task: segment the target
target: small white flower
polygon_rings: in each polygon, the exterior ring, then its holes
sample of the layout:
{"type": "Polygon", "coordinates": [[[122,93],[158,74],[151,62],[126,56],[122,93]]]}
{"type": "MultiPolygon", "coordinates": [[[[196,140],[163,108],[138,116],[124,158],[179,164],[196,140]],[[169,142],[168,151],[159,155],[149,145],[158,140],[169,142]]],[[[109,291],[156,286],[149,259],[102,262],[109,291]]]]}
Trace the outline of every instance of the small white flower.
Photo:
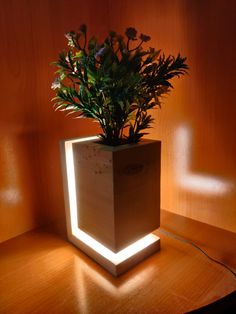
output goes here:
{"type": "Polygon", "coordinates": [[[75,46],[72,40],[71,39],[68,43],[68,46],[72,47],[76,47],[75,46]]]}
{"type": "Polygon", "coordinates": [[[67,38],[68,42],[68,46],[74,47],[73,37],[71,33],[66,33],[65,36],[67,38]]]}
{"type": "Polygon", "coordinates": [[[73,70],[72,74],[76,74],[77,72],[77,68],[78,67],[74,66],[74,72],[73,70]]]}
{"type": "Polygon", "coordinates": [[[55,90],[56,89],[60,88],[61,86],[61,82],[59,77],[57,77],[54,81],[51,86],[51,89],[55,90]]]}
{"type": "Polygon", "coordinates": [[[71,41],[72,37],[70,33],[66,33],[65,36],[69,41],[70,39],[71,41]]]}

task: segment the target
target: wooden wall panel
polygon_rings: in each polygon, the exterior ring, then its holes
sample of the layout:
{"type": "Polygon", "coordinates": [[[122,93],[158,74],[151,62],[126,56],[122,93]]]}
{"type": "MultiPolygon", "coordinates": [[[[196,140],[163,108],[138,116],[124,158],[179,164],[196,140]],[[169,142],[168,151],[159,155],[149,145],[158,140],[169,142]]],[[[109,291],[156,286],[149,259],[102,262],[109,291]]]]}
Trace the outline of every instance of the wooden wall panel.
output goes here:
{"type": "Polygon", "coordinates": [[[56,60],[60,51],[67,45],[64,33],[78,27],[83,22],[88,24],[89,32],[96,32],[102,37],[107,29],[107,1],[57,0],[12,0],[6,1],[0,0],[0,23],[1,45],[0,53],[1,73],[0,131],[0,242],[41,225],[64,217],[64,209],[59,149],[59,139],[96,133],[97,129],[96,125],[90,121],[66,119],[61,113],[54,113],[50,100],[53,96],[50,86],[54,77],[51,62],[56,60]]]}
{"type": "Polygon", "coordinates": [[[175,88],[171,95],[166,98],[162,109],[154,112],[156,123],[150,133],[149,137],[162,140],[162,208],[221,228],[236,232],[236,169],[235,165],[236,145],[235,118],[236,114],[235,99],[235,55],[236,44],[235,40],[236,32],[236,2],[232,0],[227,1],[219,0],[164,0],[133,0],[127,1],[123,0],[115,1],[109,0],[109,9],[113,14],[110,25],[111,29],[124,31],[127,26],[133,26],[152,37],[151,45],[157,48],[162,48],[164,52],[174,54],[180,52],[187,57],[190,68],[189,76],[175,82],[175,88]]]}
{"type": "Polygon", "coordinates": [[[53,95],[50,86],[53,79],[53,69],[49,64],[57,58],[58,52],[67,45],[63,34],[67,31],[78,27],[81,22],[87,23],[91,34],[96,33],[103,37],[108,30],[124,31],[127,26],[134,26],[143,32],[151,35],[153,46],[162,48],[167,53],[181,53],[187,56],[191,70],[189,76],[175,82],[175,89],[170,97],[166,98],[162,110],[153,111],[156,122],[150,134],[151,138],[162,140],[162,208],[207,223],[236,232],[236,217],[235,210],[236,198],[235,183],[236,179],[235,156],[236,151],[235,118],[236,109],[234,105],[235,91],[234,83],[235,63],[234,59],[235,43],[235,1],[211,0],[145,0],[116,0],[89,1],[75,0],[0,0],[0,23],[1,45],[0,54],[1,72],[0,143],[0,242],[43,224],[64,218],[64,209],[58,140],[65,138],[96,133],[98,128],[94,122],[66,118],[60,113],[54,113],[50,101],[53,95]]]}

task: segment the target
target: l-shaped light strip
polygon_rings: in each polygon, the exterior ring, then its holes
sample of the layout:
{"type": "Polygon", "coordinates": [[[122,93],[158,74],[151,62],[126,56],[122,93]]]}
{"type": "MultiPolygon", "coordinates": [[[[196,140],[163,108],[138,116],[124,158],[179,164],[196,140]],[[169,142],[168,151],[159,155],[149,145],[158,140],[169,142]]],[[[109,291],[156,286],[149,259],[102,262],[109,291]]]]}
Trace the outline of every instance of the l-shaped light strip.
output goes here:
{"type": "Polygon", "coordinates": [[[92,249],[114,264],[117,265],[134,255],[155,242],[160,239],[158,237],[151,233],[140,239],[117,253],[114,253],[92,237],[83,231],[78,227],[78,219],[77,210],[79,203],[77,206],[76,193],[75,173],[74,168],[73,147],[73,143],[80,142],[97,139],[96,135],[95,137],[89,137],[73,140],[65,141],[65,151],[66,169],[68,189],[69,203],[69,214],[70,220],[71,234],[76,238],[84,243],[92,249]]]}

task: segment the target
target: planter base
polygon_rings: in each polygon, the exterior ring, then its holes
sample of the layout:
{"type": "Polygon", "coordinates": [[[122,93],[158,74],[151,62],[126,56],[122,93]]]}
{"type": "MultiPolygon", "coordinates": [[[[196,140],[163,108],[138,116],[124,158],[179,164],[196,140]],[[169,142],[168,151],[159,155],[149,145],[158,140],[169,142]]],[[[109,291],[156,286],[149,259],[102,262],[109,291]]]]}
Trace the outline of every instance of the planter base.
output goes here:
{"type": "Polygon", "coordinates": [[[63,171],[63,177],[65,204],[66,210],[67,232],[69,241],[71,242],[107,270],[114,276],[118,276],[126,271],[135,265],[159,250],[160,248],[160,238],[152,233],[159,225],[159,221],[157,222],[157,226],[149,231],[142,233],[134,240],[129,242],[127,246],[115,251],[110,248],[106,244],[102,244],[98,238],[94,237],[85,230],[80,228],[78,221],[78,211],[76,191],[76,184],[75,169],[73,144],[80,142],[97,139],[97,137],[89,137],[80,139],[68,140],[61,142],[61,152],[63,171]]]}
{"type": "Polygon", "coordinates": [[[69,239],[73,244],[94,260],[114,276],[116,277],[124,273],[139,263],[153,254],[160,250],[160,238],[152,234],[150,234],[143,238],[121,251],[116,254],[104,247],[101,248],[99,242],[94,246],[83,238],[83,235],[71,235],[69,239]]]}

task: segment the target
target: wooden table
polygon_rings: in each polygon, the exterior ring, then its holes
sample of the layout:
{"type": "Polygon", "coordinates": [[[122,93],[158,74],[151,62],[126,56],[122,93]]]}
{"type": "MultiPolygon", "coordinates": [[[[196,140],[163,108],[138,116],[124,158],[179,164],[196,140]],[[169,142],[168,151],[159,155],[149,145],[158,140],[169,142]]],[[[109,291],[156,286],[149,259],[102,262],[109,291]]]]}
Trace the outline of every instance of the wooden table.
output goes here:
{"type": "MultiPolygon", "coordinates": [[[[114,278],[89,258],[60,236],[45,230],[37,230],[25,234],[0,244],[0,313],[15,314],[40,313],[44,314],[63,313],[123,313],[182,313],[212,302],[228,294],[236,289],[236,279],[231,273],[221,266],[211,261],[199,251],[192,246],[158,232],[157,235],[161,237],[161,250],[119,278],[114,278]]],[[[227,259],[233,266],[235,262],[235,248],[228,247],[227,259]]],[[[173,224],[173,217],[167,215],[162,227],[166,229],[165,221],[169,223],[169,231],[173,231],[173,224]]],[[[197,223],[200,228],[199,235],[209,227],[197,223]]],[[[235,237],[228,242],[234,244],[235,237]]],[[[226,249],[222,247],[222,252],[226,249]]],[[[218,247],[218,256],[220,255],[218,247]]]]}

